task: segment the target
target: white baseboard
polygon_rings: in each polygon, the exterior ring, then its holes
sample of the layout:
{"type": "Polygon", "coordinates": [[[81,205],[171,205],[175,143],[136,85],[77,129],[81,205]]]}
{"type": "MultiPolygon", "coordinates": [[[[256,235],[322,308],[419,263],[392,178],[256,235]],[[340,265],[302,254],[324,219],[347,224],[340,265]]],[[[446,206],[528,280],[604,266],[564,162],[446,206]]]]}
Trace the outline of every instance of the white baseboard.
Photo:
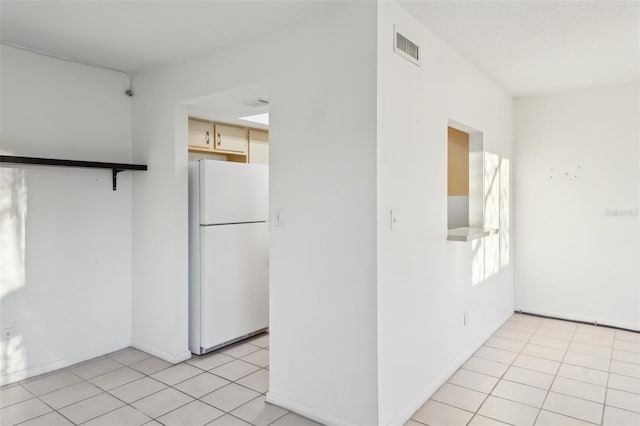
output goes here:
{"type": "Polygon", "coordinates": [[[608,326],[627,329],[640,332],[640,324],[637,324],[596,317],[589,317],[581,315],[576,315],[564,312],[550,311],[521,306],[519,307],[515,307],[515,311],[521,311],[524,313],[528,313],[558,318],[573,321],[578,321],[587,322],[592,324],[596,322],[602,326],[608,326]]]}
{"type": "Polygon", "coordinates": [[[176,354],[169,353],[151,346],[145,343],[138,341],[134,340],[130,343],[133,347],[140,350],[162,359],[173,364],[177,364],[183,361],[190,359],[192,354],[189,350],[176,354]]]}
{"type": "Polygon", "coordinates": [[[354,424],[318,409],[299,402],[275,393],[273,391],[269,391],[266,395],[266,401],[271,404],[276,405],[290,411],[315,421],[322,424],[336,426],[353,426],[354,424]]]}
{"type": "Polygon", "coordinates": [[[513,313],[509,311],[507,315],[499,323],[495,329],[489,332],[484,336],[469,350],[463,353],[452,363],[451,367],[446,370],[433,382],[426,387],[400,414],[387,425],[390,426],[401,426],[407,423],[415,412],[451,377],[475,352],[513,313]]]}
{"type": "Polygon", "coordinates": [[[44,364],[32,367],[28,367],[22,370],[10,372],[4,374],[0,376],[0,386],[40,375],[62,368],[116,351],[131,346],[131,340],[124,340],[119,342],[110,344],[102,347],[90,350],[54,361],[44,364]]]}

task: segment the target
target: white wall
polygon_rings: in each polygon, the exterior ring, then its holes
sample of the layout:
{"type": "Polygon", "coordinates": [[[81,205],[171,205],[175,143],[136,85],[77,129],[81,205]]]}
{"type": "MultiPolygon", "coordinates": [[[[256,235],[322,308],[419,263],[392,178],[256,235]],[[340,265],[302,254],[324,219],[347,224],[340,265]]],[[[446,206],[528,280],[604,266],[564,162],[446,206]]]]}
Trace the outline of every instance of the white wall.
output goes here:
{"type": "MultiPolygon", "coordinates": [[[[13,381],[61,367],[124,347],[130,344],[131,309],[131,173],[126,171],[118,175],[118,191],[112,191],[111,171],[103,170],[38,167],[7,167],[2,164],[0,187],[0,230],[2,237],[0,268],[1,325],[3,329],[14,327],[15,336],[8,344],[3,340],[1,344],[1,382],[13,381]]],[[[125,75],[50,58],[1,45],[1,153],[11,155],[117,162],[128,162],[131,158],[131,101],[124,93],[129,83],[125,75]]]]}
{"type": "Polygon", "coordinates": [[[640,330],[639,221],[638,217],[640,182],[639,169],[639,107],[638,85],[631,83],[555,94],[519,98],[516,102],[516,207],[517,221],[516,280],[516,308],[526,311],[573,319],[597,322],[640,330]],[[618,209],[620,216],[612,215],[618,209]]]}
{"type": "Polygon", "coordinates": [[[271,335],[269,400],[329,424],[377,424],[376,385],[376,152],[376,5],[371,3],[327,3],[325,14],[307,22],[186,61],[140,73],[134,80],[134,160],[149,162],[149,173],[134,176],[134,237],[133,344],[175,362],[187,356],[187,175],[186,106],[180,101],[266,80],[270,96],[270,205],[284,210],[285,226],[271,229],[270,246],[271,335]]]}
{"type": "MultiPolygon", "coordinates": [[[[512,158],[512,101],[510,97],[414,19],[394,2],[380,2],[378,17],[378,324],[379,424],[403,424],[437,388],[513,311],[513,266],[508,264],[509,235],[505,223],[502,235],[485,239],[482,243],[447,242],[447,128],[449,119],[484,133],[484,151],[507,160],[512,158]],[[423,65],[417,67],[393,52],[393,24],[406,36],[420,45],[423,65]],[[389,216],[391,208],[398,211],[399,225],[397,231],[390,231],[389,216]],[[470,323],[464,327],[464,312],[468,312],[470,323]],[[505,252],[499,253],[501,242],[505,252]]],[[[511,192],[506,181],[502,187],[506,201],[511,192]]],[[[509,209],[503,206],[506,218],[509,209]]]]}

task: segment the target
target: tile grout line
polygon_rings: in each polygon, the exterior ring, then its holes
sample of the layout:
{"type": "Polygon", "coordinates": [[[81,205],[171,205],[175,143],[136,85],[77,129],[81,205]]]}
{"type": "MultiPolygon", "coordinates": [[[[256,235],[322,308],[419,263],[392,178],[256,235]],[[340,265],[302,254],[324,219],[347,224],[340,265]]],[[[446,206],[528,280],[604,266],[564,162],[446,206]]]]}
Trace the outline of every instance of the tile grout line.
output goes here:
{"type": "MultiPolygon", "coordinates": [[[[480,415],[479,412],[489,398],[489,396],[493,396],[492,393],[500,382],[500,381],[504,379],[504,376],[511,367],[513,363],[522,352],[522,351],[533,337],[535,335],[535,331],[539,328],[539,324],[532,333],[528,340],[524,344],[520,350],[509,364],[505,370],[488,393],[484,400],[478,407],[473,415],[467,424],[469,424],[476,416],[480,415]]],[[[499,329],[507,323],[514,316],[510,316],[498,329],[499,329]]],[[[493,337],[493,333],[492,335],[488,340],[493,337]]],[[[499,421],[503,420],[493,419],[499,421]]],[[[492,418],[491,416],[487,418],[492,418]]]]}
{"type": "MultiPolygon", "coordinates": [[[[538,324],[536,328],[532,333],[531,337],[529,339],[522,348],[519,354],[518,353],[518,357],[526,347],[528,344],[532,344],[530,342],[533,337],[536,336],[536,332],[540,329],[544,322],[543,320],[538,323],[538,324]]],[[[501,380],[507,380],[504,377],[509,369],[513,366],[513,361],[511,364],[500,379],[501,380]]],[[[540,412],[541,412],[541,408],[535,407],[538,408],[538,412],[534,420],[534,424],[538,417],[540,412]]],[[[517,357],[513,359],[515,360],[514,361],[518,358],[517,357]]]]}
{"type": "MultiPolygon", "coordinates": [[[[229,381],[229,383],[217,389],[207,393],[200,398],[196,398],[176,388],[172,385],[168,385],[165,383],[158,380],[160,382],[167,386],[167,387],[151,394],[132,402],[136,402],[149,396],[153,395],[170,388],[175,390],[187,396],[192,399],[192,400],[185,403],[156,417],[150,416],[137,408],[131,404],[125,404],[130,406],[134,409],[147,416],[152,419],[148,423],[152,421],[158,421],[158,419],[187,405],[196,401],[199,401],[223,413],[223,414],[211,420],[214,421],[219,418],[227,414],[232,415],[231,412],[247,404],[264,395],[265,394],[258,391],[259,395],[245,402],[234,408],[230,411],[226,411],[207,402],[200,399],[210,394],[231,384],[236,384],[256,392],[258,392],[234,381],[229,381]]],[[[176,383],[176,385],[188,380],[197,376],[193,376],[184,380],[180,382],[176,383]]],[[[157,380],[152,377],[148,375],[146,376],[152,379],[157,380]]],[[[283,415],[284,416],[290,411],[286,411],[283,415]]],[[[239,379],[246,377],[247,376],[243,376],[239,379]]],[[[216,375],[216,377],[222,377],[217,375],[216,375]]],[[[238,359],[235,356],[234,359],[238,359]]],[[[105,413],[101,415],[109,414],[105,413]]],[[[248,375],[253,374],[252,372],[248,375]]],[[[224,378],[223,378],[225,380],[229,380],[224,378]]],[[[239,420],[246,421],[241,419],[239,420]]],[[[237,418],[237,416],[233,416],[237,418]]],[[[176,364],[174,365],[180,365],[176,364]]],[[[218,367],[213,367],[216,368],[218,367]]],[[[123,407],[118,407],[121,408],[123,407]]],[[[114,411],[116,410],[111,410],[114,411]]],[[[86,420],[89,421],[91,420],[86,420]]]]}
{"type": "MultiPolygon", "coordinates": [[[[230,360],[208,370],[183,362],[177,364],[169,365],[159,370],[152,373],[147,373],[130,366],[154,357],[150,355],[149,356],[134,363],[128,365],[116,359],[112,358],[112,354],[107,354],[82,362],[78,364],[65,367],[57,371],[53,371],[49,374],[45,374],[43,378],[57,374],[61,372],[66,372],[80,379],[76,382],[44,393],[40,395],[35,394],[24,386],[22,381],[16,382],[15,386],[19,386],[27,392],[31,397],[17,403],[8,405],[6,408],[17,404],[31,400],[37,400],[43,404],[51,410],[39,416],[35,416],[25,420],[21,423],[27,422],[40,417],[54,413],[58,414],[73,424],[76,424],[59,411],[70,406],[104,394],[121,402],[123,405],[107,411],[97,416],[87,419],[83,423],[89,422],[96,418],[103,416],[122,408],[128,406],[140,413],[146,415],[147,414],[135,408],[132,404],[140,400],[170,388],[188,396],[192,400],[164,414],[165,415],[194,401],[199,401],[218,410],[223,413],[232,415],[231,413],[200,400],[200,398],[195,398],[176,388],[174,386],[202,374],[209,373],[229,382],[223,387],[232,383],[257,393],[257,396],[234,408],[234,410],[260,397],[265,395],[265,393],[236,382],[261,370],[270,371],[266,368],[241,359],[261,350],[269,350],[266,348],[258,345],[254,345],[249,342],[243,342],[254,346],[256,350],[237,356],[225,354],[230,360]],[[100,391],[99,393],[78,400],[57,409],[52,406],[40,397],[71,387],[82,383],[85,383],[100,391]],[[163,384],[164,388],[129,403],[112,394],[111,391],[134,382],[145,378],[146,377],[163,384]],[[121,384],[111,389],[104,389],[91,382],[92,379],[106,375],[125,368],[126,367],[141,374],[143,376],[121,384]],[[152,375],[181,364],[187,364],[200,370],[200,373],[172,385],[168,384],[156,379],[152,375]],[[239,360],[253,366],[259,368],[234,380],[229,380],[210,371],[234,360],[239,360]],[[73,369],[99,361],[108,359],[120,365],[118,368],[87,378],[81,376],[74,372],[73,369]]],[[[115,352],[118,356],[137,349],[132,347],[128,347],[115,352]]],[[[285,410],[283,414],[274,420],[274,422],[285,415],[290,412],[285,410]]],[[[40,378],[35,378],[32,380],[26,379],[25,383],[38,380],[40,378]]],[[[148,423],[156,419],[149,416],[150,420],[148,423]]],[[[15,385],[10,384],[7,388],[15,385]]],[[[203,397],[211,393],[204,394],[203,397]]]]}
{"type": "MultiPolygon", "coordinates": [[[[223,352],[219,352],[234,359],[215,367],[210,370],[203,370],[203,373],[197,374],[199,375],[207,372],[230,382],[221,387],[212,391],[207,393],[199,398],[195,398],[192,396],[174,387],[175,386],[197,376],[193,376],[177,383],[173,385],[168,385],[165,383],[158,380],[160,382],[168,386],[165,389],[171,388],[186,395],[192,399],[192,400],[173,409],[157,417],[152,418],[152,421],[158,421],[157,419],[181,408],[195,401],[199,401],[225,414],[221,415],[210,421],[214,421],[219,418],[227,414],[231,415],[243,421],[246,421],[230,413],[231,412],[259,398],[265,394],[259,391],[250,388],[239,383],[234,380],[230,380],[211,372],[211,370],[215,369],[231,362],[234,360],[243,360],[234,356],[225,354],[223,352]],[[223,388],[231,384],[235,384],[237,385],[258,393],[259,395],[243,403],[229,411],[226,411],[207,402],[201,399],[206,396],[223,388]]],[[[236,380],[239,380],[265,368],[262,367],[257,370],[240,377],[236,380]]],[[[273,421],[277,421],[281,417],[290,412],[286,409],[284,414],[273,421]]],[[[253,351],[242,356],[247,356],[258,351],[253,351]]],[[[147,376],[155,380],[155,377],[147,376]]],[[[264,348],[259,347],[258,346],[259,350],[264,348]]],[[[212,351],[211,353],[216,353],[216,351],[212,351]]],[[[243,342],[249,344],[251,342],[243,342]]],[[[181,362],[187,364],[186,361],[181,362]]],[[[132,408],[137,409],[133,405],[132,408]]],[[[193,367],[197,367],[190,364],[193,367]]],[[[163,391],[161,390],[155,393],[163,391]]],[[[144,397],[140,399],[147,398],[144,397]]],[[[143,411],[137,410],[141,412],[143,411]]]]}
{"type": "MultiPolygon", "coordinates": [[[[569,350],[569,348],[577,330],[577,325],[575,329],[572,333],[571,339],[570,339],[566,349],[551,382],[543,400],[539,411],[534,421],[534,425],[537,421],[544,407],[552,388],[555,381],[558,376],[559,371],[569,350]]],[[[559,414],[561,413],[556,413],[559,414]]]]}
{"type": "MultiPolygon", "coordinates": [[[[557,377],[564,377],[562,376],[558,376],[559,367],[563,364],[564,357],[569,350],[568,349],[569,344],[573,341],[573,335],[574,335],[579,332],[577,326],[575,330],[575,331],[572,332],[572,337],[569,341],[569,343],[566,350],[564,350],[563,360],[562,360],[558,363],[560,364],[556,372],[553,376],[554,376],[553,380],[550,386],[547,390],[547,394],[545,397],[545,401],[543,401],[543,406],[546,401],[546,396],[551,392],[551,388],[557,377]]],[[[504,400],[518,403],[529,406],[534,408],[538,408],[538,414],[536,417],[536,421],[543,408],[544,407],[535,407],[525,403],[522,403],[518,401],[514,401],[507,398],[504,398],[493,395],[495,398],[499,398],[504,400]]],[[[586,401],[594,403],[595,401],[563,393],[560,393],[560,394],[572,397],[586,401]]],[[[536,335],[538,335],[537,332],[540,328],[544,326],[544,321],[540,323],[540,324],[533,333],[534,334],[530,337],[532,338],[536,335]]],[[[550,360],[532,355],[526,355],[528,356],[546,361],[559,362],[554,360],[550,360]]],[[[540,389],[538,387],[527,384],[516,382],[515,383],[540,389]]],[[[584,420],[576,418],[577,417],[570,416],[566,414],[562,414],[562,415],[582,421],[584,421],[584,420]]],[[[525,367],[518,367],[521,368],[540,373],[542,373],[536,370],[527,369],[526,367],[525,367]]],[[[554,349],[558,350],[558,348],[556,348],[544,346],[546,348],[554,349]]],[[[501,377],[500,380],[511,381],[503,378],[505,377],[501,377]]],[[[585,332],[581,334],[588,334],[593,336],[592,334],[585,332]]],[[[576,366],[582,368],[586,368],[588,367],[578,366],[576,366]]],[[[564,363],[568,365],[574,365],[572,364],[564,363]]],[[[584,383],[586,383],[579,380],[575,380],[584,383]]],[[[597,337],[601,337],[602,336],[594,335],[597,337]]],[[[510,366],[510,367],[513,366],[513,362],[510,366]]],[[[566,340],[564,339],[558,339],[561,340],[566,340]]],[[[596,345],[590,345],[593,346],[598,346],[596,345]]],[[[602,371],[600,370],[595,370],[598,371],[602,371]]],[[[484,374],[482,373],[477,373],[480,374],[484,374]]],[[[537,345],[535,346],[539,346],[541,345],[537,345]]],[[[499,349],[501,348],[497,348],[495,349],[499,349]]],[[[560,330],[562,329],[557,329],[560,330]]],[[[505,339],[507,338],[502,338],[505,339]]],[[[578,342],[581,343],[583,342],[578,342]]],[[[571,379],[574,380],[576,379],[571,379]]],[[[502,421],[504,420],[499,420],[502,421]]]]}
{"type": "Polygon", "coordinates": [[[611,356],[609,360],[609,369],[607,373],[607,378],[605,386],[605,393],[603,403],[603,410],[601,415],[600,424],[602,425],[604,422],[604,418],[605,412],[607,405],[607,399],[609,391],[609,383],[611,372],[611,366],[613,358],[613,352],[615,347],[615,343],[617,338],[617,332],[618,331],[614,332],[614,337],[611,348],[610,354],[611,356]]]}
{"type": "MultiPolygon", "coordinates": [[[[59,411],[77,403],[82,402],[99,395],[105,393],[119,400],[120,399],[111,394],[107,391],[97,386],[89,381],[89,380],[82,377],[73,372],[71,368],[73,366],[69,366],[59,370],[60,372],[65,371],[70,373],[81,379],[79,382],[76,382],[42,394],[38,395],[33,394],[37,400],[49,407],[52,411],[43,414],[39,416],[33,417],[24,421],[18,424],[22,424],[27,422],[44,416],[50,414],[54,412],[58,414],[70,422],[75,425],[76,423],[59,411]],[[100,393],[84,398],[80,399],[57,409],[41,398],[41,397],[70,387],[84,382],[87,383],[95,387],[101,391],[100,393]]],[[[104,355],[99,357],[94,361],[90,360],[80,363],[80,366],[89,364],[92,362],[96,362],[102,359],[106,359],[108,355],[104,355]]],[[[109,414],[112,410],[100,415],[109,414]]],[[[55,370],[51,375],[58,374],[55,370]]],[[[115,360],[113,361],[123,365],[123,364],[115,360]]],[[[33,381],[40,380],[35,378],[33,381]]],[[[48,373],[45,377],[49,377],[48,373]]],[[[30,392],[26,387],[25,389],[30,392]]],[[[93,377],[99,377],[99,375],[93,377]]],[[[126,404],[125,402],[120,400],[122,402],[126,404]]],[[[93,420],[90,419],[86,421],[93,420]]],[[[107,372],[106,374],[111,372],[107,372]]]]}
{"type": "MultiPolygon", "coordinates": [[[[603,411],[601,415],[601,421],[603,416],[606,400],[601,403],[595,401],[572,395],[562,393],[554,391],[554,392],[571,397],[585,401],[602,405],[603,411]]],[[[605,371],[588,367],[581,366],[568,363],[565,364],[569,365],[573,365],[582,368],[589,369],[605,373],[605,371]]],[[[591,422],[580,419],[576,417],[561,413],[557,413],[558,414],[579,420],[587,423],[596,424],[591,422]]],[[[609,385],[604,385],[605,394],[609,385]]],[[[577,379],[580,383],[586,383],[577,379]]],[[[599,386],[592,383],[588,383],[595,386],[599,386]]],[[[591,356],[596,358],[605,359],[599,357],[591,356]]],[[[585,324],[583,325],[587,326],[590,324],[585,324]]],[[[559,377],[564,378],[564,375],[559,377]]],[[[551,392],[551,387],[548,391],[551,392]]],[[[609,373],[607,370],[607,376],[609,373]]],[[[598,424],[602,424],[602,420],[601,422],[598,424]]],[[[587,332],[583,334],[588,334],[587,332]]],[[[569,352],[567,349],[567,353],[569,352]]],[[[557,375],[556,373],[556,377],[558,377],[557,375]]],[[[613,351],[613,345],[612,348],[613,351]]],[[[555,383],[555,377],[554,380],[555,383]]],[[[572,379],[570,380],[576,380],[572,379]]],[[[607,381],[608,384],[608,378],[607,381]]],[[[553,411],[552,412],[556,413],[553,411]]]]}

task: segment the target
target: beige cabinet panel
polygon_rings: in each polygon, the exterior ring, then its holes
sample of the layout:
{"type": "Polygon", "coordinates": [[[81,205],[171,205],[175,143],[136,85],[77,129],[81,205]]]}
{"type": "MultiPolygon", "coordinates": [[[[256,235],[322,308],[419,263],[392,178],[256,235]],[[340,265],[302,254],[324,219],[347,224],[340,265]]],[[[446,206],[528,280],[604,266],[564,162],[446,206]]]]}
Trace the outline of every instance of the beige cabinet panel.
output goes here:
{"type": "Polygon", "coordinates": [[[190,118],[188,123],[189,135],[189,147],[192,147],[202,149],[213,149],[214,139],[214,128],[213,123],[205,121],[190,118]]]}
{"type": "Polygon", "coordinates": [[[268,143],[262,142],[250,141],[249,156],[249,163],[256,164],[269,164],[269,148],[268,143]]]}
{"type": "Polygon", "coordinates": [[[268,131],[255,129],[249,129],[249,163],[258,164],[269,164],[269,135],[268,131]]]}
{"type": "Polygon", "coordinates": [[[248,129],[244,128],[225,125],[215,124],[215,150],[218,151],[236,153],[246,153],[248,145],[248,129]]]}

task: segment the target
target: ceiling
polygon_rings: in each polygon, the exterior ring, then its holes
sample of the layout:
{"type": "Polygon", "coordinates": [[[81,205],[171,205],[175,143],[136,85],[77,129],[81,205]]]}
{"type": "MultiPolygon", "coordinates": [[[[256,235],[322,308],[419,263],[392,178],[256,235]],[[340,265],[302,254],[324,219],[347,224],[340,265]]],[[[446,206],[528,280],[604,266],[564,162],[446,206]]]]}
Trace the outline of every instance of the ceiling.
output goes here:
{"type": "MultiPolygon", "coordinates": [[[[610,2],[566,1],[401,1],[400,4],[434,33],[498,84],[515,96],[550,92],[636,80],[639,74],[639,3],[635,1],[610,2]]],[[[97,1],[75,2],[43,1],[4,1],[0,3],[0,33],[2,41],[105,67],[131,72],[213,50],[231,42],[258,37],[265,32],[296,22],[312,19],[335,8],[337,1],[278,1],[270,0],[248,1],[97,1]]]]}
{"type": "Polygon", "coordinates": [[[105,1],[2,1],[0,5],[0,29],[1,39],[6,42],[104,67],[130,72],[155,65],[192,56],[204,51],[213,50],[231,42],[256,37],[263,33],[282,26],[316,17],[328,8],[327,2],[317,1],[298,2],[265,0],[259,1],[105,1]]]}
{"type": "MultiPolygon", "coordinates": [[[[537,94],[637,80],[639,75],[639,1],[491,1],[400,1],[401,5],[435,34],[484,73],[514,96],[537,94]]],[[[428,51],[422,56],[428,60],[428,51]]]]}
{"type": "Polygon", "coordinates": [[[268,105],[263,105],[257,106],[252,102],[259,98],[269,100],[267,83],[256,83],[227,90],[188,100],[183,102],[188,106],[188,112],[189,116],[208,120],[249,127],[267,129],[269,126],[247,121],[239,120],[238,117],[254,115],[269,112],[268,105]]]}

